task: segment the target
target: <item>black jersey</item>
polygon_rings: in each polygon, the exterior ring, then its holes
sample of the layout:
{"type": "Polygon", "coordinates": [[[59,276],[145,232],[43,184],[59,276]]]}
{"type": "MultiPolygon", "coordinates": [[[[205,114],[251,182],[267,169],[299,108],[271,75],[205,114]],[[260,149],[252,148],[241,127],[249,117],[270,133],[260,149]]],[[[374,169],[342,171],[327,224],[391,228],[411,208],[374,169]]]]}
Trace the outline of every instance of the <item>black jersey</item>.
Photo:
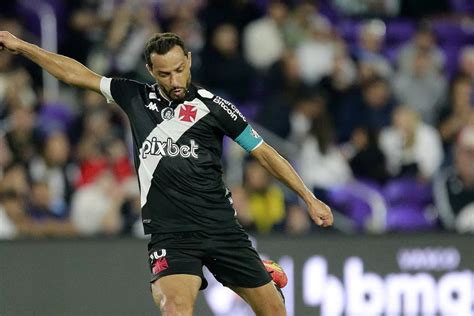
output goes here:
{"type": "Polygon", "coordinates": [[[134,150],[134,161],[140,186],[142,218],[146,234],[168,232],[202,230],[224,228],[235,225],[236,221],[230,193],[224,184],[221,160],[223,136],[227,135],[237,142],[249,152],[259,146],[263,141],[247,122],[245,118],[233,104],[205,90],[191,84],[184,99],[180,101],[170,101],[165,98],[157,84],[149,85],[126,79],[112,79],[104,77],[101,81],[101,91],[109,102],[114,101],[124,110],[129,119],[133,136],[134,150]]]}

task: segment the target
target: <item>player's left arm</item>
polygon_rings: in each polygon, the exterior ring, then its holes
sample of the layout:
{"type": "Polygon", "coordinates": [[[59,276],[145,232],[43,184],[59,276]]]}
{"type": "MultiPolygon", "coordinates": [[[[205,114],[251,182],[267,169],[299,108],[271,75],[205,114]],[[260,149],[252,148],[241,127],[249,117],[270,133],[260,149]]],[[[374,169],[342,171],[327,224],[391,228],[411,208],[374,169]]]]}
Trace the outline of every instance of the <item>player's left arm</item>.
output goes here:
{"type": "Polygon", "coordinates": [[[304,200],[307,205],[309,214],[316,224],[325,227],[332,225],[333,221],[333,216],[329,207],[321,201],[317,199],[311,191],[306,187],[301,179],[291,165],[270,146],[263,140],[259,134],[255,131],[242,114],[232,103],[212,94],[206,90],[202,89],[197,91],[210,108],[223,132],[230,137],[244,149],[257,159],[261,165],[269,171],[274,176],[293,190],[304,200]]]}
{"type": "Polygon", "coordinates": [[[262,166],[266,169],[275,177],[297,193],[305,202],[308,208],[309,214],[315,223],[320,226],[326,227],[333,224],[333,216],[330,207],[315,197],[313,193],[308,189],[290,163],[284,158],[273,148],[265,142],[261,142],[263,143],[251,151],[250,154],[257,159],[262,166]]]}

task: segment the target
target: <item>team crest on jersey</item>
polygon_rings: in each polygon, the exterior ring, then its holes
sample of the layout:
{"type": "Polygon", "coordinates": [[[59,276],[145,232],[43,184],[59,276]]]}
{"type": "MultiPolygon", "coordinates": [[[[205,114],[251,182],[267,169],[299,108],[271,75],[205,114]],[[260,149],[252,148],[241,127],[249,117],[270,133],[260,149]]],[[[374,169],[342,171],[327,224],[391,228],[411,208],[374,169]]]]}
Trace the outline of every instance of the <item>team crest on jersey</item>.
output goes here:
{"type": "Polygon", "coordinates": [[[163,120],[169,120],[173,118],[174,116],[174,111],[173,109],[169,107],[165,107],[165,108],[161,110],[161,115],[163,120]]]}
{"type": "Polygon", "coordinates": [[[197,114],[197,111],[196,106],[195,106],[191,104],[182,104],[184,105],[180,108],[179,117],[180,121],[190,122],[194,122],[197,114]]]}

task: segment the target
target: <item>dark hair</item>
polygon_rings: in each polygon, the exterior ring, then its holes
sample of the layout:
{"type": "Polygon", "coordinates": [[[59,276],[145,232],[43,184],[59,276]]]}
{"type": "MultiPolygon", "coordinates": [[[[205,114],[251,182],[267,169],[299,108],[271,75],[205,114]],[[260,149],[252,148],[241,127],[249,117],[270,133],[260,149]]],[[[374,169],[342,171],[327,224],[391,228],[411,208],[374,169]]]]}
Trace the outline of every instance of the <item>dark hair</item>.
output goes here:
{"type": "Polygon", "coordinates": [[[144,53],[146,62],[147,65],[152,66],[152,64],[150,56],[152,53],[156,53],[160,55],[163,55],[170,51],[174,46],[180,46],[186,55],[187,51],[185,47],[184,42],[181,37],[176,34],[167,32],[169,33],[157,33],[152,36],[148,41],[145,47],[144,53]]]}

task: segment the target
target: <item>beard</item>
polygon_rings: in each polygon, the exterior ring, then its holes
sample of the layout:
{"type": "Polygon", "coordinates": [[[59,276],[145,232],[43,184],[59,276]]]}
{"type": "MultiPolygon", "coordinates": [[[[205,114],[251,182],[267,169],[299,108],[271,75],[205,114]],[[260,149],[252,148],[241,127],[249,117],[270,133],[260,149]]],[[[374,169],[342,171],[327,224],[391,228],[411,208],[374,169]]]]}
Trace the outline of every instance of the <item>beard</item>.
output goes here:
{"type": "Polygon", "coordinates": [[[175,101],[183,100],[185,97],[188,91],[189,87],[191,83],[191,75],[190,75],[184,87],[173,87],[166,91],[165,92],[169,99],[175,101]]]}

